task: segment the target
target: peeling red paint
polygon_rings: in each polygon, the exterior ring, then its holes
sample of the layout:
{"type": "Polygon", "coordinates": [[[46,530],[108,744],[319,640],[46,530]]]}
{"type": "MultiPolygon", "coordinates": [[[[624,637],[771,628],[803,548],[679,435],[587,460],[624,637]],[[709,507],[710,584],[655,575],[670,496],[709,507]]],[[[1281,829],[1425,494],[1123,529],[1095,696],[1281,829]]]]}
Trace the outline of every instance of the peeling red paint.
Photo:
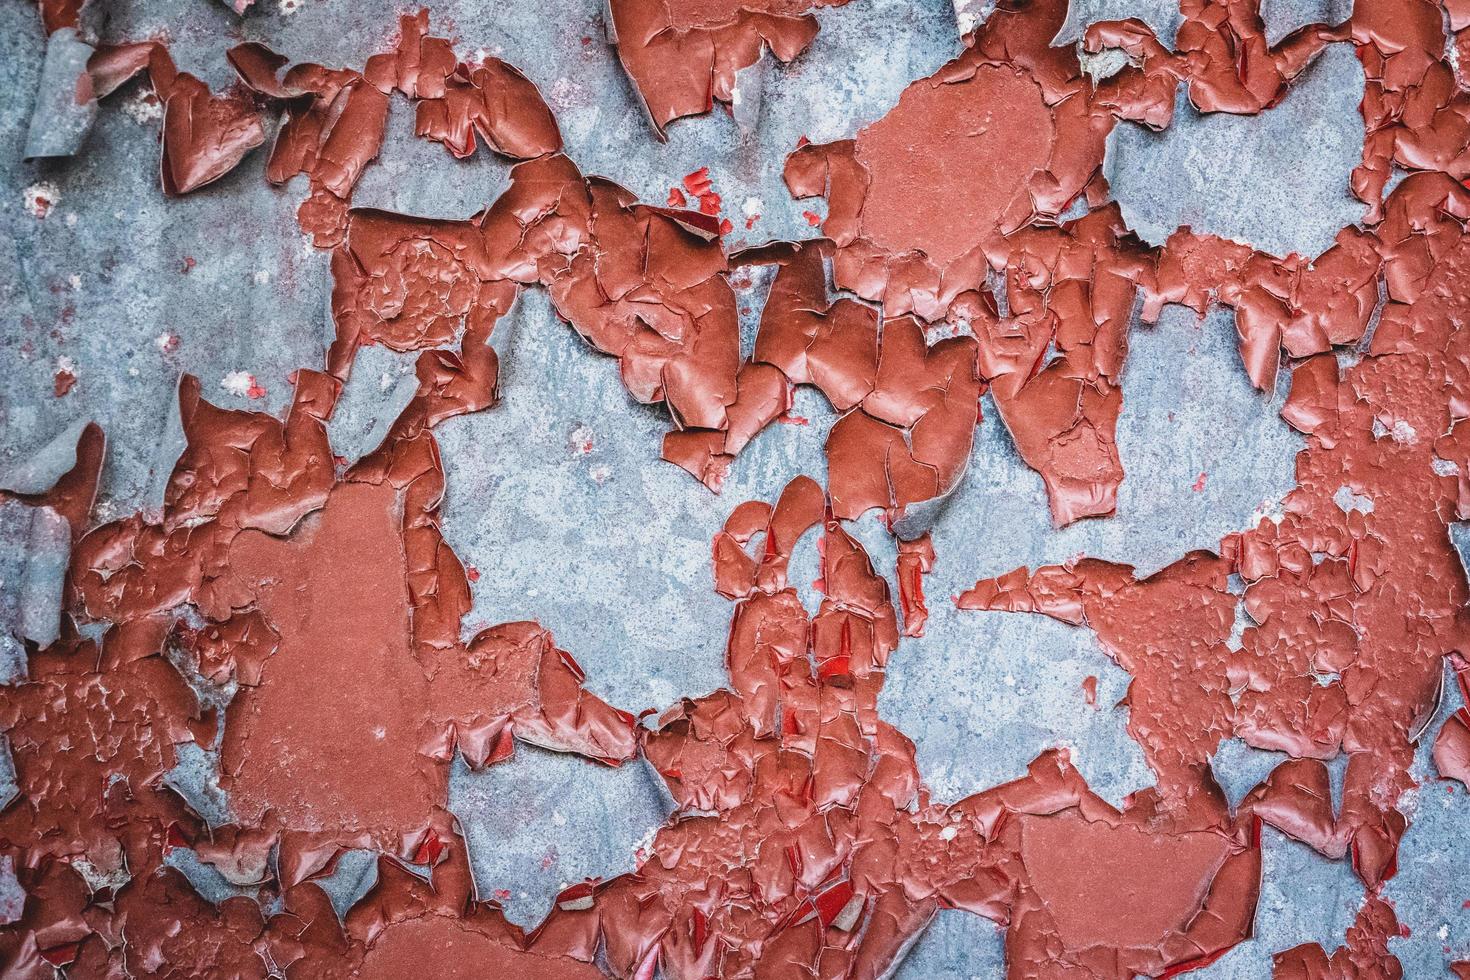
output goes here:
{"type": "Polygon", "coordinates": [[[709,112],[716,102],[728,105],[734,98],[737,72],[756,63],[767,49],[778,61],[789,62],[802,53],[817,34],[817,20],[808,12],[815,7],[842,5],[846,0],[703,0],[691,3],[668,4],[646,0],[609,0],[610,35],[615,41],[619,60],[639,94],[656,134],[663,139],[665,127],[676,118],[709,112]]]}
{"type": "MultiPolygon", "coordinates": [[[[1261,883],[1264,824],[1352,867],[1365,889],[1357,920],[1333,952],[1313,943],[1274,953],[1276,978],[1401,976],[1389,939],[1410,935],[1381,890],[1396,871],[1415,740],[1432,719],[1447,662],[1466,691],[1467,588],[1446,522],[1470,518],[1470,342],[1460,328],[1470,287],[1470,97],[1455,87],[1438,6],[1363,0],[1343,26],[1308,25],[1271,49],[1252,2],[1186,2],[1173,51],[1138,20],[1091,25],[1086,49],[1122,48],[1129,65],[1094,84],[1070,47],[1050,47],[1066,11],[1057,1],[999,9],[952,60],[845,142],[797,145],[784,170],[792,194],[827,202],[803,216],[828,237],[727,252],[719,237],[734,230],[707,167],[687,174],[660,207],[576,167],[536,87],[508,61],[462,61],[423,13],[403,16],[394,46],[355,70],[292,63],[253,42],[229,52],[242,87],[217,96],[153,41],[99,48],[88,69],[97,99],[144,69],[163,104],[162,190],[183,195],[226,175],[264,138],[267,108],[285,116],[264,169],[273,184],[305,173],[312,190],[297,219],[331,257],[335,338],[321,371],[301,366],[284,417],[212,406],[191,377],[179,389],[185,447],[159,513],[93,521],[102,431],[85,429],[74,468],[45,494],[4,496],[59,512],[75,537],[60,640],[29,655],[28,676],[0,706],[22,801],[0,812],[0,851],[27,901],[0,929],[0,954],[14,976],[105,975],[470,976],[678,976],[885,976],[938,909],[962,909],[1000,923],[1015,976],[1169,977],[1208,965],[1251,934],[1261,883]],[[1165,304],[1234,309],[1244,376],[1265,391],[1291,370],[1282,418],[1306,440],[1279,520],[1263,519],[1148,575],[1092,557],[986,578],[954,600],[960,608],[1041,614],[1090,631],[1129,680],[1126,724],[1158,782],[1114,808],[1091,791],[1063,749],[1039,752],[1024,778],[942,805],[923,783],[910,741],[877,711],[888,658],[927,626],[925,584],[943,537],[893,531],[963,482],[988,392],[1022,459],[1043,478],[1056,525],[1113,514],[1124,472],[1116,441],[1134,304],[1151,323],[1165,304]],[[446,479],[434,427],[499,401],[495,323],[525,288],[546,288],[558,315],[617,367],[631,397],[670,411],[661,455],[717,491],[737,455],[772,422],[790,423],[794,387],[814,387],[840,417],[826,435],[827,484],[797,477],[775,500],[735,503],[711,546],[714,589],[734,604],[725,649],[729,688],[677,701],[644,723],[586,691],[578,662],[534,621],[460,632],[480,570],[463,565],[439,530],[446,479]],[[1280,257],[1184,228],[1153,249],[1131,234],[1100,173],[1105,137],[1119,118],[1167,126],[1181,85],[1201,111],[1256,113],[1272,107],[1315,53],[1332,41],[1355,44],[1366,75],[1364,160],[1351,185],[1370,213],[1318,258],[1280,257]],[[446,807],[449,761],[494,766],[513,755],[515,738],[616,766],[641,756],[654,766],[677,810],[622,876],[567,885],[547,919],[528,934],[501,914],[509,891],[475,894],[464,841],[446,807]],[[515,162],[506,194],[464,221],[352,208],[353,188],[380,151],[393,92],[414,102],[416,133],[463,159],[485,148],[515,162]],[[418,353],[416,392],[379,447],[352,466],[332,455],[325,429],[362,345],[418,353]],[[162,783],[183,744],[212,747],[217,736],[234,825],[211,829],[162,783]],[[1211,766],[1228,738],[1290,756],[1231,808],[1211,766]],[[380,852],[377,884],[340,921],[312,880],[362,846],[380,852]],[[163,857],[179,849],[279,904],[237,898],[210,906],[163,857]],[[752,353],[742,356],[735,278],[752,266],[774,266],[752,353]],[[846,524],[872,510],[897,537],[896,598],[846,524]],[[787,576],[798,540],[819,536],[821,604],[809,614],[787,576]],[[219,720],[177,666],[239,689],[219,720]],[[1335,504],[1342,486],[1375,502],[1367,512],[1335,504]],[[1338,809],[1325,763],[1347,758],[1338,809]],[[1414,172],[1382,197],[1393,165],[1414,172]]],[[[677,5],[612,0],[617,50],[656,127],[733,99],[737,74],[769,47],[781,61],[797,57],[817,31],[808,1],[677,5]]],[[[1470,787],[1470,714],[1457,709],[1433,736],[1437,772],[1470,787]]],[[[77,23],[76,4],[41,3],[47,31],[77,23]]],[[[1451,4],[1450,29],[1464,34],[1470,15],[1451,4]]],[[[65,396],[76,375],[58,369],[53,394],[65,396]]]]}

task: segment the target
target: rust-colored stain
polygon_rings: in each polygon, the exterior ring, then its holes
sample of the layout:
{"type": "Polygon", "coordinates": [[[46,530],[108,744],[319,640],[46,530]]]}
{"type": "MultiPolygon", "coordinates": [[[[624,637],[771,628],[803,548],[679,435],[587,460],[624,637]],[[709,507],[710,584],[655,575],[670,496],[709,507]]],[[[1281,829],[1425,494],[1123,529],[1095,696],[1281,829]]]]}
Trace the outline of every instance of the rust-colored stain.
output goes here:
{"type": "MultiPolygon", "coordinates": [[[[938,909],[961,908],[1002,925],[1010,977],[1168,977],[1211,962],[1250,935],[1261,887],[1263,824],[1350,862],[1368,896],[1344,946],[1277,951],[1277,978],[1399,977],[1388,942],[1401,928],[1380,887],[1394,875],[1415,744],[1438,704],[1446,669],[1467,686],[1466,582],[1446,522],[1470,518],[1470,235],[1470,97],[1458,87],[1444,32],[1470,26],[1465,4],[1361,0],[1345,25],[1305,27],[1269,48],[1255,2],[1185,0],[1173,50],[1136,19],[1089,27],[1086,49],[1122,48],[1129,64],[1102,82],[1082,73],[1074,47],[1053,47],[1064,3],[1003,4],[939,72],[913,83],[891,111],[845,142],[801,145],[785,161],[794,196],[826,199],[820,237],[732,251],[707,169],[651,204],[566,157],[556,119],[530,80],[499,57],[463,62],[424,12],[402,17],[396,44],[357,69],[294,63],[252,42],[229,52],[241,84],[222,94],[177,69],[163,41],[99,47],[89,67],[92,99],[145,71],[164,108],[160,171],[165,193],[185,195],[231,172],[281,115],[264,177],[310,179],[299,227],[331,254],[333,341],[325,365],[301,365],[285,416],[213,407],[190,378],[179,392],[186,440],[160,513],[94,519],[102,433],[84,432],[75,468],[45,494],[8,496],[65,516],[75,536],[60,641],[29,656],[29,677],[0,699],[20,794],[0,815],[0,846],[26,899],[0,934],[6,976],[331,977],[884,977],[938,909]],[[961,609],[1039,613],[1091,631],[1130,678],[1127,725],[1158,781],[1117,809],[1092,792],[1064,749],[1043,751],[1023,778],[942,806],[929,798],[908,739],[877,713],[886,664],[904,637],[922,637],[933,597],[923,584],[945,542],[903,521],[962,482],[978,425],[1004,425],[1045,483],[1056,525],[1113,514],[1124,472],[1115,441],[1134,305],[1152,322],[1164,304],[1235,309],[1244,373],[1266,391],[1291,367],[1284,419],[1306,438],[1282,512],[1147,576],[1096,558],[1004,574],[953,598],[961,609]],[[827,485],[798,477],[773,501],[734,501],[712,547],[713,587],[732,603],[725,688],[639,719],[584,690],[578,663],[536,622],[500,624],[462,640],[472,578],[438,529],[445,484],[435,425],[497,404],[496,322],[526,288],[545,288],[558,314],[616,366],[631,397],[669,410],[662,456],[718,491],[734,458],[809,384],[842,416],[826,436],[827,485]],[[1331,41],[1354,44],[1366,75],[1363,159],[1351,185],[1370,213],[1314,262],[1182,229],[1154,248],[1132,235],[1101,174],[1106,136],[1119,119],[1168,126],[1180,85],[1203,112],[1258,113],[1331,41]],[[616,766],[643,756],[663,780],[676,811],[625,875],[568,886],[545,921],[527,933],[473,888],[465,844],[446,806],[449,763],[458,752],[475,768],[505,761],[520,740],[616,766]],[[515,161],[508,190],[476,216],[450,221],[352,208],[353,187],[378,155],[394,91],[415,104],[415,133],[460,158],[487,151],[515,161]],[[419,351],[416,392],[379,448],[348,468],[334,459],[325,429],[361,347],[419,351]],[[162,783],[182,743],[218,746],[235,825],[214,832],[162,783]],[[1209,767],[1222,739],[1290,755],[1234,808],[1209,767]],[[344,848],[379,850],[378,883],[340,920],[312,879],[329,873],[344,848]],[[205,902],[162,857],[179,846],[276,901],[205,902]],[[752,352],[742,356],[734,268],[775,267],[752,352]],[[877,509],[899,541],[896,596],[846,523],[877,509]],[[797,539],[820,534],[820,608],[808,613],[787,574],[797,539]],[[178,666],[238,689],[220,718],[178,666]],[[1325,761],[1348,757],[1337,813],[1325,761]],[[1345,484],[1375,506],[1345,511],[1333,499],[1345,484]],[[925,327],[964,324],[963,332],[930,342],[925,327]],[[1383,198],[1392,166],[1414,171],[1383,198]],[[1233,646],[1239,601],[1250,618],[1233,646]],[[980,418],[987,392],[1001,417],[980,418]]],[[[818,28],[807,0],[610,1],[618,54],[659,135],[670,121],[731,101],[736,74],[762,55],[796,59],[818,28]]],[[[1470,716],[1461,708],[1432,737],[1440,774],[1470,786],[1470,716]]],[[[77,22],[70,3],[40,3],[48,30],[77,22]]]]}

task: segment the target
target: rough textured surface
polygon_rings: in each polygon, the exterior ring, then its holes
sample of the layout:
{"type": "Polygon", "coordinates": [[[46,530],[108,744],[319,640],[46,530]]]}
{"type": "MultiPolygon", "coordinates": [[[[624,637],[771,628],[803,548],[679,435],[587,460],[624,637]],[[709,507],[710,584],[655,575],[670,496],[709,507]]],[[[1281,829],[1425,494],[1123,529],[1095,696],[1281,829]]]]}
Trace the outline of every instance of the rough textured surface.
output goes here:
{"type": "Polygon", "coordinates": [[[882,977],[1420,977],[1470,970],[1463,849],[1470,753],[1464,527],[1470,516],[1470,349],[1461,328],[1470,287],[1470,96],[1462,90],[1470,10],[1450,0],[985,3],[775,0],[481,5],[448,0],[427,12],[336,0],[41,3],[0,9],[0,295],[10,312],[0,339],[0,874],[0,972],[7,976],[882,977]]]}

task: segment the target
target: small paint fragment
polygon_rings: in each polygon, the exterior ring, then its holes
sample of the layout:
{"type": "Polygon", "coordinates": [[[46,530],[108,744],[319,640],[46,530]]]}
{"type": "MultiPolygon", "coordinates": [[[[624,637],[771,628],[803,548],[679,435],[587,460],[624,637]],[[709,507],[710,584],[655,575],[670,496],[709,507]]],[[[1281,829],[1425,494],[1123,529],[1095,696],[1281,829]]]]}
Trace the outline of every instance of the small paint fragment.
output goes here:
{"type": "Polygon", "coordinates": [[[39,220],[47,218],[60,199],[60,192],[55,183],[43,181],[28,186],[23,193],[23,205],[28,214],[39,220]]]}
{"type": "Polygon", "coordinates": [[[254,376],[245,371],[235,370],[224,375],[219,384],[221,388],[230,394],[239,397],[246,397],[255,384],[254,376]]]}
{"type": "Polygon", "coordinates": [[[143,86],[134,91],[129,97],[123,100],[121,107],[124,113],[136,124],[141,125],[162,121],[164,113],[163,102],[151,87],[143,86]]]}
{"type": "Polygon", "coordinates": [[[58,358],[53,381],[53,395],[58,398],[63,397],[71,391],[77,380],[77,374],[75,362],[71,357],[63,355],[58,358]]]}

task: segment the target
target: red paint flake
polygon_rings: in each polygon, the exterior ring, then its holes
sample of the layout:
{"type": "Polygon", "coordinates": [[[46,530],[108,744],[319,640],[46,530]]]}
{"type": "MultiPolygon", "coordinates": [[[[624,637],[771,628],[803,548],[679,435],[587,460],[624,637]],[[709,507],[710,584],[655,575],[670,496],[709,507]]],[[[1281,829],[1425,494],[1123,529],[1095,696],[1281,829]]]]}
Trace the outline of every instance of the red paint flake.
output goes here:
{"type": "Polygon", "coordinates": [[[181,271],[183,274],[187,274],[195,267],[197,263],[195,258],[191,256],[185,256],[182,263],[181,271]]]}
{"type": "Polygon", "coordinates": [[[754,225],[759,219],[761,215],[757,213],[746,218],[745,225],[746,230],[752,230],[754,225]]]}
{"type": "Polygon", "coordinates": [[[671,208],[684,208],[687,204],[687,199],[683,191],[676,187],[670,189],[669,195],[667,201],[667,206],[671,208]]]}
{"type": "Polygon", "coordinates": [[[1090,675],[1084,678],[1081,685],[1086,703],[1093,708],[1097,708],[1097,690],[1098,678],[1090,675]]]}
{"type": "Polygon", "coordinates": [[[804,865],[800,849],[796,844],[787,844],[784,851],[788,866],[794,876],[798,878],[801,876],[804,865]]]}
{"type": "Polygon", "coordinates": [[[722,219],[720,225],[720,235],[729,235],[733,229],[733,226],[729,219],[722,219]]]}
{"type": "Polygon", "coordinates": [[[1201,472],[1192,485],[1192,490],[1197,493],[1202,492],[1205,488],[1207,473],[1201,472]]]}
{"type": "Polygon", "coordinates": [[[515,742],[511,726],[507,724],[502,728],[497,737],[495,745],[492,749],[487,761],[491,765],[503,762],[513,757],[515,748],[515,742]]]}
{"type": "Polygon", "coordinates": [[[1226,947],[1204,955],[1175,964],[1160,975],[1160,980],[1172,980],[1173,977],[1207,967],[1219,960],[1231,947],[1226,947]]]}
{"type": "Polygon", "coordinates": [[[411,863],[419,865],[435,865],[446,849],[447,845],[434,830],[430,829],[416,850],[411,863]]]}
{"type": "Polygon", "coordinates": [[[466,576],[469,582],[478,582],[480,578],[480,573],[476,566],[470,565],[466,567],[466,576]]]}
{"type": "Polygon", "coordinates": [[[854,888],[850,880],[840,882],[825,889],[815,898],[814,903],[817,915],[823,926],[830,926],[854,895],[854,888]]]}
{"type": "Polygon", "coordinates": [[[170,824],[166,830],[163,845],[163,853],[167,855],[177,848],[188,848],[192,844],[176,822],[170,824]]]}
{"type": "Polygon", "coordinates": [[[694,196],[702,196],[710,192],[712,188],[712,181],[708,167],[704,166],[684,177],[682,182],[685,189],[694,196]]]}
{"type": "Polygon", "coordinates": [[[781,424],[789,425],[806,426],[810,424],[810,420],[808,418],[793,414],[788,411],[777,417],[776,421],[781,424]]]}
{"type": "Polygon", "coordinates": [[[30,210],[33,216],[38,219],[43,219],[47,217],[55,204],[46,194],[37,192],[30,203],[30,210]]]}
{"type": "Polygon", "coordinates": [[[246,392],[247,397],[253,400],[258,400],[267,396],[267,389],[260,385],[255,376],[251,374],[249,385],[246,392]]]}
{"type": "Polygon", "coordinates": [[[580,685],[585,679],[585,673],[573,656],[565,651],[556,650],[560,661],[567,669],[571,671],[576,680],[580,685]]]}
{"type": "Polygon", "coordinates": [[[64,397],[71,391],[77,380],[73,373],[64,369],[60,369],[55,372],[53,389],[55,397],[64,397]]]}
{"type": "Polygon", "coordinates": [[[635,980],[653,980],[656,974],[660,949],[659,944],[653,944],[646,953],[634,976],[635,980]]]}
{"type": "Polygon", "coordinates": [[[708,935],[708,919],[704,912],[696,906],[693,910],[691,917],[693,921],[693,936],[696,948],[702,948],[708,935]]]}
{"type": "Polygon", "coordinates": [[[801,213],[811,227],[819,227],[822,221],[822,217],[818,214],[810,210],[806,210],[801,213]]]}
{"type": "Polygon", "coordinates": [[[51,965],[57,967],[63,967],[73,962],[80,952],[81,941],[58,945],[39,951],[42,958],[51,965]]]}

